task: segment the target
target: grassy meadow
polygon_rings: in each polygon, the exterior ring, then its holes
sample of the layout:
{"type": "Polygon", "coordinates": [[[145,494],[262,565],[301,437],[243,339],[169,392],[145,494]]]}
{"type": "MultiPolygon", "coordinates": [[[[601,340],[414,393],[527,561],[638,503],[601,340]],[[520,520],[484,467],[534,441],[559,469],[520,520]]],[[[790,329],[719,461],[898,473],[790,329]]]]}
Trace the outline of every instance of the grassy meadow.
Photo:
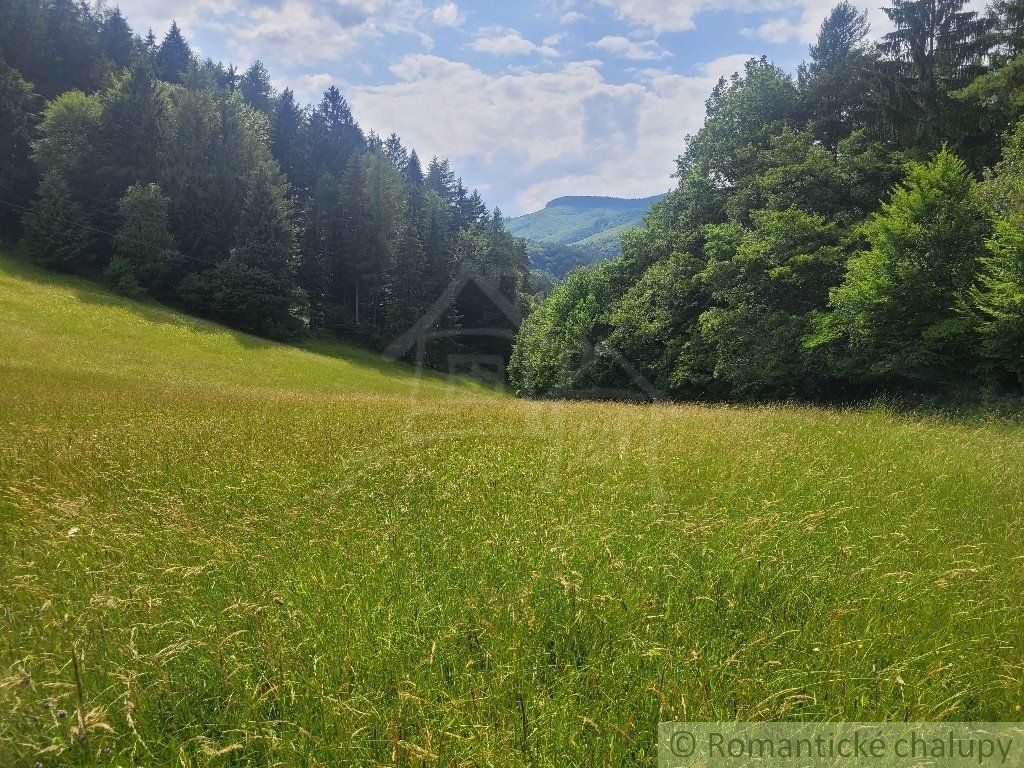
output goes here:
{"type": "Polygon", "coordinates": [[[469,383],[419,375],[346,348],[322,344],[298,348],[270,344],[1,258],[0,271],[0,766],[654,766],[658,720],[1021,720],[1024,703],[1024,428],[1018,421],[799,407],[640,406],[520,401],[469,383]]]}

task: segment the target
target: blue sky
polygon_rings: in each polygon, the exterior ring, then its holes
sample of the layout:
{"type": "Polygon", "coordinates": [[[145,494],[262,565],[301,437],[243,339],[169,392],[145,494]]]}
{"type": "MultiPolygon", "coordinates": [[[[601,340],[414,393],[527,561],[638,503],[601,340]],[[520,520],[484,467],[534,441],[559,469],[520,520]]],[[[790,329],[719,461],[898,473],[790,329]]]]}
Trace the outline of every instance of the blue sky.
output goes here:
{"type": "MultiPolygon", "coordinates": [[[[564,194],[588,194],[642,197],[668,190],[674,159],[703,120],[705,98],[719,77],[733,73],[751,55],[766,54],[786,69],[795,70],[833,0],[453,0],[120,0],[121,9],[138,32],[152,27],[160,38],[175,18],[201,54],[243,67],[257,57],[265,62],[279,87],[291,86],[301,100],[314,102],[331,82],[342,88],[363,128],[386,135],[395,130],[426,159],[435,154],[449,158],[466,183],[510,216],[529,212],[564,194]]],[[[884,31],[884,14],[871,10],[875,31],[884,31]]]]}

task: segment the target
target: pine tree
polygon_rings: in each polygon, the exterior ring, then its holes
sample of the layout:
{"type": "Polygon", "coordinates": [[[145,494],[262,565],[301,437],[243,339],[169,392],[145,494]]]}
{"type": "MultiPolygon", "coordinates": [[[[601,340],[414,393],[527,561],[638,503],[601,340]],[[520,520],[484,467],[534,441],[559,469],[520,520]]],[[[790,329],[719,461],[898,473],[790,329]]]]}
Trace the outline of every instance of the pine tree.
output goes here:
{"type": "Polygon", "coordinates": [[[992,21],[996,34],[1001,56],[1005,59],[1012,59],[1024,52],[1024,0],[995,0],[992,4],[990,10],[992,21]]]}
{"type": "Polygon", "coordinates": [[[405,175],[409,183],[413,186],[422,186],[424,182],[424,176],[421,163],[415,150],[412,150],[409,156],[408,162],[405,169],[405,175]]]}
{"type": "Polygon", "coordinates": [[[290,183],[290,194],[294,200],[305,200],[309,197],[311,183],[309,167],[307,120],[306,111],[296,103],[293,92],[286,88],[275,101],[271,119],[271,150],[290,183]]]}
{"type": "Polygon", "coordinates": [[[312,148],[312,158],[315,176],[319,177],[323,172],[328,172],[340,179],[344,174],[351,158],[365,147],[365,139],[351,112],[347,102],[336,87],[331,86],[325,93],[319,105],[314,109],[310,119],[310,129],[312,148]]]}
{"type": "Polygon", "coordinates": [[[100,34],[101,45],[107,57],[119,68],[124,69],[131,65],[135,55],[136,43],[130,27],[118,7],[106,12],[103,18],[100,34]]]}
{"type": "Polygon", "coordinates": [[[852,132],[866,106],[867,75],[872,61],[864,42],[870,29],[866,12],[860,11],[845,0],[833,9],[822,25],[816,43],[810,47],[810,62],[800,66],[799,83],[808,116],[809,129],[831,149],[852,132]]]}
{"type": "Polygon", "coordinates": [[[57,173],[47,173],[41,182],[38,199],[24,219],[25,245],[27,253],[37,262],[44,265],[77,272],[86,270],[95,260],[95,234],[84,208],[74,197],[70,185],[57,173]]]}
{"type": "Polygon", "coordinates": [[[170,28],[155,54],[155,67],[157,76],[163,81],[179,84],[183,82],[185,74],[195,65],[195,57],[176,22],[173,20],[170,28]]]}
{"type": "Polygon", "coordinates": [[[35,169],[31,160],[30,146],[35,134],[39,101],[30,84],[22,78],[16,70],[8,68],[0,60],[0,156],[4,161],[0,166],[0,200],[14,204],[15,208],[0,205],[0,232],[15,232],[20,215],[19,209],[27,205],[33,195],[35,184],[35,169]]]}
{"type": "Polygon", "coordinates": [[[947,95],[964,87],[982,72],[993,43],[990,21],[973,11],[965,11],[966,0],[892,0],[892,7],[884,9],[895,29],[883,38],[881,49],[890,63],[887,73],[889,84],[895,88],[891,95],[890,112],[894,125],[903,133],[905,144],[935,147],[945,138],[954,138],[966,128],[955,104],[947,95]]]}
{"type": "Polygon", "coordinates": [[[169,229],[169,216],[170,202],[156,184],[130,186],[118,205],[118,218],[120,223],[114,237],[115,255],[105,273],[109,281],[117,285],[122,292],[138,294],[144,292],[170,297],[180,280],[183,258],[169,229]]]}
{"type": "Polygon", "coordinates": [[[264,64],[257,59],[246,71],[239,80],[238,87],[242,95],[243,100],[250,106],[267,115],[271,115],[273,111],[275,94],[271,83],[269,74],[264,64]]]}
{"type": "Polygon", "coordinates": [[[396,133],[392,133],[385,142],[384,147],[385,154],[399,171],[405,173],[409,163],[409,153],[403,146],[399,137],[396,133]]]}

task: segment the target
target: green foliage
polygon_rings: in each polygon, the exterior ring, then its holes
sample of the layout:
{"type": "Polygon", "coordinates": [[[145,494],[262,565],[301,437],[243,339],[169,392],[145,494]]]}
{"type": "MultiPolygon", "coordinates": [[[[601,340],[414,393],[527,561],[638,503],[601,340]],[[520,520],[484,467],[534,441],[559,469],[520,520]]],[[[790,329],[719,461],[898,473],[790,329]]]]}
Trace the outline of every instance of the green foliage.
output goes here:
{"type": "MultiPolygon", "coordinates": [[[[989,20],[968,9],[962,0],[898,0],[886,9],[895,27],[877,46],[867,42],[866,13],[841,1],[827,17],[796,82],[766,59],[749,61],[742,72],[720,82],[709,99],[706,123],[687,143],[677,165],[678,188],[651,209],[642,229],[624,234],[622,255],[592,277],[574,277],[574,285],[600,286],[601,300],[587,312],[585,343],[599,362],[611,347],[663,393],[680,398],[849,398],[897,389],[901,392],[1014,383],[1007,355],[989,350],[987,364],[980,367],[979,321],[989,338],[1013,335],[990,329],[992,314],[970,309],[998,283],[1007,295],[1009,232],[1022,226],[1021,128],[1010,138],[1001,160],[978,186],[971,175],[994,161],[999,133],[1019,115],[1018,61],[1000,50],[989,20]],[[992,215],[1007,222],[990,246],[1001,254],[998,267],[988,262],[992,215]],[[879,212],[880,199],[907,177],[879,212]],[[984,286],[972,300],[972,284],[984,286]]],[[[565,382],[541,359],[585,336],[565,331],[569,311],[585,305],[555,290],[533,310],[541,320],[526,323],[520,334],[517,378],[532,395],[565,382]]],[[[609,367],[589,365],[592,387],[616,387],[622,378],[609,367]]],[[[997,9],[1000,29],[1012,26],[1013,2],[997,9]]],[[[992,296],[990,310],[1010,300],[992,296]]]]}
{"type": "Polygon", "coordinates": [[[810,47],[810,61],[800,67],[799,82],[801,94],[808,107],[808,129],[829,147],[834,147],[864,122],[866,107],[864,96],[868,88],[872,69],[876,62],[875,56],[865,43],[870,28],[867,19],[867,13],[843,0],[831,12],[822,25],[816,43],[810,47]]]}
{"type": "Polygon", "coordinates": [[[930,164],[911,164],[906,180],[861,231],[870,248],[852,257],[843,285],[833,294],[834,323],[848,347],[859,372],[866,380],[906,384],[928,385],[943,384],[974,365],[976,344],[964,309],[991,227],[975,194],[975,184],[964,163],[944,149],[930,164]]]}
{"type": "Polygon", "coordinates": [[[718,228],[709,237],[706,250],[712,256],[699,278],[710,295],[713,307],[699,317],[700,333],[712,357],[714,377],[726,383],[726,389],[742,397],[806,397],[818,395],[827,375],[803,344],[813,332],[815,318],[826,308],[830,288],[839,283],[846,260],[839,229],[822,218],[794,208],[782,211],[765,211],[754,216],[754,229],[740,233],[718,228]]]}
{"type": "Polygon", "coordinates": [[[146,291],[157,296],[172,296],[184,267],[184,260],[169,229],[170,200],[163,195],[156,184],[131,186],[118,204],[118,216],[121,222],[114,236],[115,255],[106,271],[107,280],[122,286],[120,293],[130,289],[130,295],[137,296],[146,291]]]}
{"type": "Polygon", "coordinates": [[[990,211],[999,218],[1013,221],[1024,226],[1024,122],[1020,122],[1009,137],[1003,149],[1001,161],[990,170],[986,171],[984,183],[979,186],[979,196],[990,211]]]}
{"type": "Polygon", "coordinates": [[[95,259],[96,236],[83,206],[76,200],[70,185],[58,172],[52,171],[43,176],[38,197],[24,221],[24,245],[31,258],[42,265],[61,268],[71,271],[81,271],[91,266],[95,259]]]}
{"type": "Polygon", "coordinates": [[[79,91],[68,91],[50,102],[44,111],[37,138],[33,145],[35,162],[42,175],[59,175],[70,187],[82,203],[91,202],[86,208],[94,208],[94,196],[91,191],[102,162],[97,140],[103,116],[103,105],[99,97],[87,95],[79,91]]]}
{"type": "Polygon", "coordinates": [[[35,182],[35,172],[30,157],[30,144],[35,132],[37,120],[37,97],[32,87],[17,71],[6,66],[0,61],[0,156],[4,161],[0,167],[0,199],[8,204],[0,207],[0,233],[9,233],[15,230],[20,214],[20,210],[30,202],[35,182]]]}
{"type": "Polygon", "coordinates": [[[195,66],[195,57],[188,42],[185,40],[175,20],[155,52],[154,61],[157,76],[163,81],[178,84],[185,82],[186,76],[195,66]]]}
{"type": "Polygon", "coordinates": [[[1024,230],[1017,224],[999,221],[990,245],[992,255],[984,259],[979,281],[972,294],[974,302],[980,316],[980,330],[986,356],[994,365],[996,371],[1005,371],[1020,385],[1024,384],[1024,230]]]}

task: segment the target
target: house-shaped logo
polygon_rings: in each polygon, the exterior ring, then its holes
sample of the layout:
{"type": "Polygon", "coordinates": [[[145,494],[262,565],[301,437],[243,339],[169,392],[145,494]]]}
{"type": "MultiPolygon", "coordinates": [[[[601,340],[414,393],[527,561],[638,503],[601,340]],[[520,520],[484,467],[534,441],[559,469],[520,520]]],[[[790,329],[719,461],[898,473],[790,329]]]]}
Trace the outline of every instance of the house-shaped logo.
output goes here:
{"type": "MultiPolygon", "coordinates": [[[[394,361],[407,360],[422,368],[426,366],[431,345],[462,338],[484,338],[501,339],[510,345],[524,320],[524,314],[500,289],[504,275],[501,271],[493,268],[485,271],[472,262],[464,262],[442,294],[412,326],[385,348],[384,356],[394,361]],[[463,292],[471,285],[491,302],[506,322],[502,326],[445,328],[440,324],[455,306],[463,292]]],[[[548,397],[559,399],[589,399],[637,402],[655,402],[663,399],[659,390],[639,372],[633,364],[607,343],[595,348],[587,348],[580,356],[580,364],[568,384],[545,393],[548,397]],[[586,387],[587,374],[599,358],[606,364],[610,362],[622,370],[630,386],[616,389],[586,387]]],[[[467,373],[479,378],[485,374],[500,384],[506,384],[506,361],[503,355],[459,352],[447,355],[449,373],[467,373]]]]}

